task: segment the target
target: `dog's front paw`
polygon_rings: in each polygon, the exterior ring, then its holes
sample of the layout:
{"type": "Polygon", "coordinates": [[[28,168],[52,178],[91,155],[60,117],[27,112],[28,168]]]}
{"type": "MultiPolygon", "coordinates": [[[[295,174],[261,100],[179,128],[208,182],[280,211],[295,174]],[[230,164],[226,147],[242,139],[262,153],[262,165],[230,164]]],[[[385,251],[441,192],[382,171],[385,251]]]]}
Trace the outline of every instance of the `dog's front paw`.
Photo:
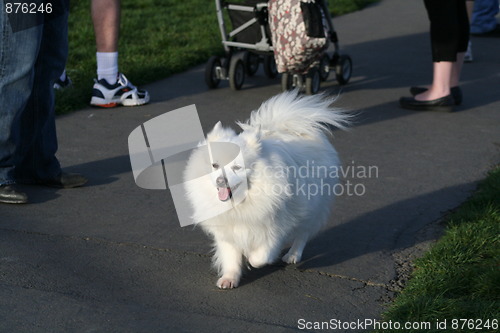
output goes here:
{"type": "Polygon", "coordinates": [[[217,287],[221,289],[232,289],[238,287],[239,281],[239,279],[226,277],[222,276],[217,282],[217,287]]]}
{"type": "Polygon", "coordinates": [[[292,254],[288,253],[282,257],[282,261],[288,264],[295,264],[299,263],[301,259],[301,255],[296,254],[292,254]]]}

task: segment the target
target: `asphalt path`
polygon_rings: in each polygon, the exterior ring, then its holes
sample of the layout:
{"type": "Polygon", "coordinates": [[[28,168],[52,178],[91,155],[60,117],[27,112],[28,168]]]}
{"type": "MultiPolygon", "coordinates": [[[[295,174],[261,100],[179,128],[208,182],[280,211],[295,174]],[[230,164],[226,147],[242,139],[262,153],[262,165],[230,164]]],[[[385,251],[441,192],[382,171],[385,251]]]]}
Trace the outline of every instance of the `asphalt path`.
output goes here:
{"type": "Polygon", "coordinates": [[[378,318],[406,278],[411,261],[440,236],[439,221],[446,213],[467,199],[490,169],[500,162],[500,46],[497,38],[472,37],[475,62],[464,65],[463,80],[464,103],[452,113],[417,113],[398,108],[399,96],[409,95],[408,86],[430,84],[431,70],[428,22],[422,1],[384,0],[368,9],[333,19],[343,52],[353,57],[354,73],[349,84],[340,89],[332,75],[321,90],[339,97],[335,105],[358,114],[350,131],[335,131],[335,144],[347,173],[343,181],[346,192],[339,197],[329,224],[305,249],[302,264],[287,266],[279,264],[247,272],[236,290],[222,291],[215,286],[216,274],[211,268],[210,239],[198,228],[180,227],[169,190],[144,190],[134,183],[128,152],[127,139],[132,130],[154,117],[187,105],[196,104],[203,130],[207,131],[218,121],[235,128],[234,121],[243,120],[266,99],[281,91],[279,79],[267,79],[262,72],[247,80],[241,91],[232,91],[226,81],[218,89],[208,90],[203,81],[203,66],[149,85],[152,102],[147,106],[106,110],[88,108],[57,119],[60,146],[58,156],[67,171],[84,173],[89,179],[88,185],[78,189],[63,190],[24,186],[32,202],[26,205],[0,205],[0,332],[285,332],[314,327],[314,322],[327,322],[339,332],[354,332],[369,328],[370,320],[378,318]],[[352,193],[346,193],[350,182],[352,193]]]}

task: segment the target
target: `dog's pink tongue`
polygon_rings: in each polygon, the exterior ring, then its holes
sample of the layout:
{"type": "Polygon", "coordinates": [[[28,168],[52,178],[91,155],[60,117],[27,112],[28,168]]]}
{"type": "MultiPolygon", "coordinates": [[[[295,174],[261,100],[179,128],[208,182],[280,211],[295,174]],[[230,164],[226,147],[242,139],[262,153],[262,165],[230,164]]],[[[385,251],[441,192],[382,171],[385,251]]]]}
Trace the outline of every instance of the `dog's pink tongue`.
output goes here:
{"type": "Polygon", "coordinates": [[[218,194],[219,200],[223,201],[227,201],[230,197],[231,192],[230,188],[218,188],[218,194]]]}

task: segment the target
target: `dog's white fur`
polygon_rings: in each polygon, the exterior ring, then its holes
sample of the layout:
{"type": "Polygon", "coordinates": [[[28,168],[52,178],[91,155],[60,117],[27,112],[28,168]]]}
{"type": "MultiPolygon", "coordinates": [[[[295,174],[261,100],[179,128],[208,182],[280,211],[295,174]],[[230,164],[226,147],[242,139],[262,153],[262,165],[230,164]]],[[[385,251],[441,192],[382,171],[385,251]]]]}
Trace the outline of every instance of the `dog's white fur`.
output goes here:
{"type": "MultiPolygon", "coordinates": [[[[243,259],[247,259],[250,265],[257,268],[275,261],[284,247],[291,242],[291,248],[281,259],[287,263],[296,263],[300,261],[306,242],[324,226],[329,216],[334,196],[331,192],[312,195],[306,191],[316,184],[316,189],[332,189],[339,180],[334,177],[314,177],[314,169],[340,167],[337,154],[328,138],[329,126],[342,128],[349,123],[349,115],[342,111],[330,108],[331,100],[322,95],[301,96],[295,91],[280,94],[263,103],[259,110],[253,112],[247,122],[238,124],[243,130],[239,135],[217,123],[203,144],[214,142],[230,142],[239,145],[244,159],[244,167],[228,165],[224,176],[231,177],[228,184],[240,184],[245,176],[248,186],[241,189],[246,191],[244,200],[229,211],[199,223],[214,240],[214,264],[220,275],[216,286],[225,289],[237,287],[242,273],[243,259]],[[279,170],[296,171],[286,173],[279,170]],[[305,171],[309,177],[304,177],[305,171]]],[[[220,199],[215,179],[223,174],[216,167],[213,171],[216,176],[200,185],[186,182],[187,197],[193,207],[195,216],[201,217],[215,207],[220,199]]],[[[212,156],[210,161],[204,154],[193,153],[188,162],[184,176],[186,180],[194,179],[201,168],[215,164],[217,157],[212,156]]]]}

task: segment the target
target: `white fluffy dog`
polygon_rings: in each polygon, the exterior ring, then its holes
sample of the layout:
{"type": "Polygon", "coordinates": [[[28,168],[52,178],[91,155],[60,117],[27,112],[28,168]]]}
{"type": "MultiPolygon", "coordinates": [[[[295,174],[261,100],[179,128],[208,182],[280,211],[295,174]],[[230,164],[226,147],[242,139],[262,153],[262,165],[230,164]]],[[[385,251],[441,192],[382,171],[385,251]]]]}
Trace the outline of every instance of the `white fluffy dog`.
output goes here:
{"type": "Polygon", "coordinates": [[[348,124],[349,115],[344,112],[330,108],[331,100],[322,95],[300,96],[296,90],[278,95],[263,103],[259,110],[252,112],[250,119],[245,123],[237,123],[243,130],[239,135],[217,123],[201,146],[210,146],[214,143],[232,143],[224,148],[195,151],[190,157],[184,174],[187,197],[194,211],[194,218],[214,240],[214,264],[220,275],[216,285],[223,289],[236,288],[239,283],[245,258],[251,266],[257,268],[274,262],[287,244],[292,244],[288,253],[281,258],[285,263],[299,263],[306,242],[326,224],[334,198],[334,188],[339,180],[331,170],[339,167],[338,155],[330,142],[328,133],[331,126],[341,128],[348,124]],[[205,172],[211,174],[201,182],[189,182],[205,172]]]}

